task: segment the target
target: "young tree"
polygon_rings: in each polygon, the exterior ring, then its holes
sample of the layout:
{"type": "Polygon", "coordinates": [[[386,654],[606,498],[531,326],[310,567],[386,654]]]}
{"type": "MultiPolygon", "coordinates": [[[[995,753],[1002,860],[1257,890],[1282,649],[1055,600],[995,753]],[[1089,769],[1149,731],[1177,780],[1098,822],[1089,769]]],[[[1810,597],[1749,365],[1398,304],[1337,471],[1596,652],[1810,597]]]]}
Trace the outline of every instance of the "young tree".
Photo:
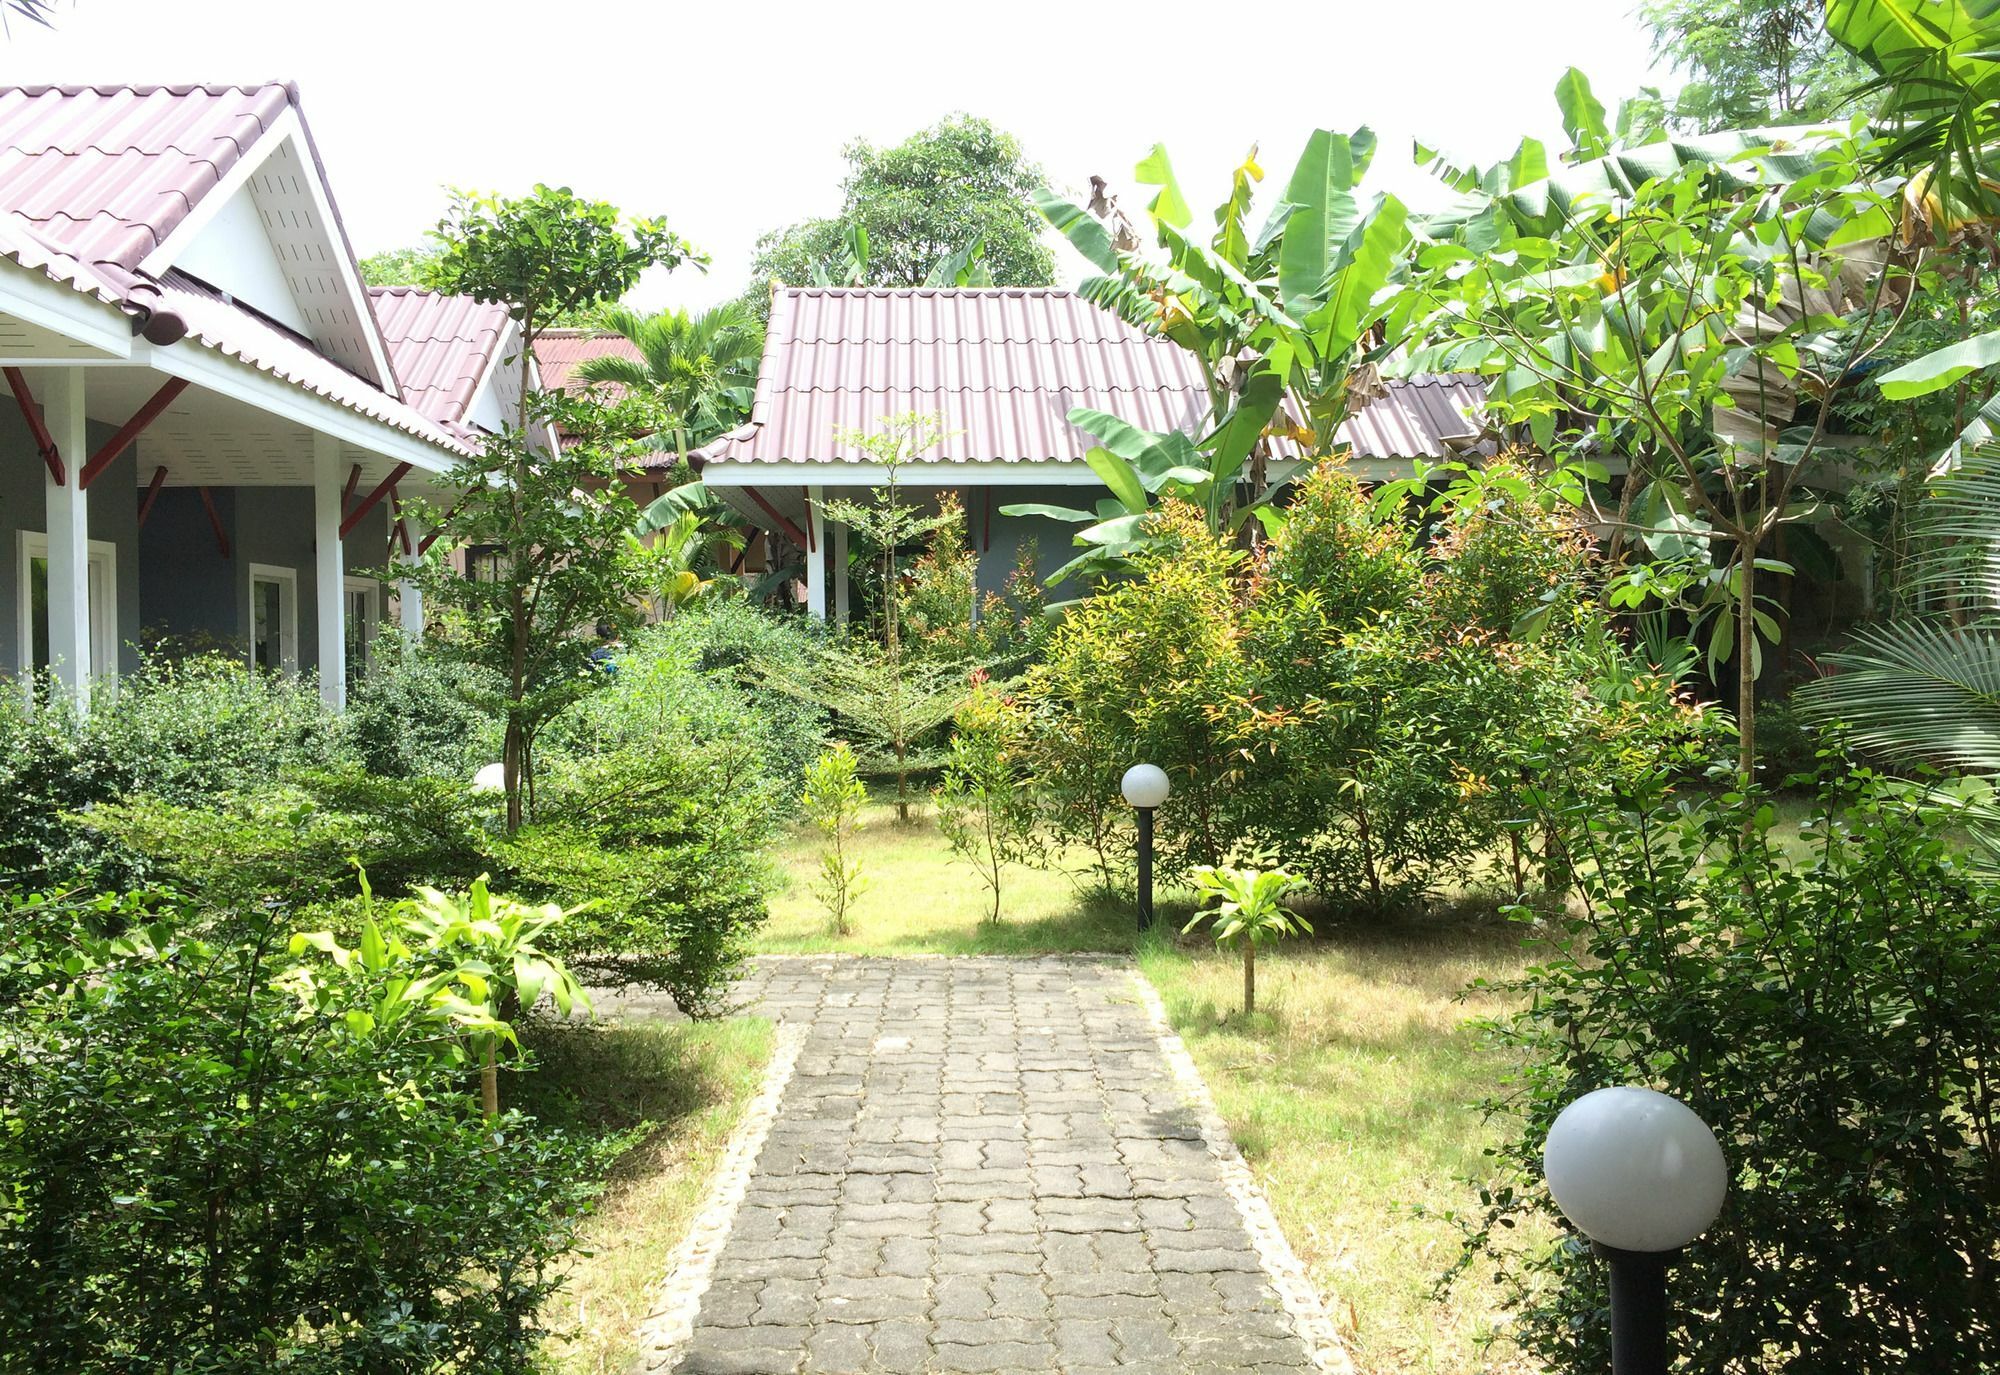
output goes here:
{"type": "Polygon", "coordinates": [[[1881,237],[1894,221],[1895,204],[1868,178],[1864,162],[1874,146],[1860,137],[1773,148],[1754,135],[1719,137],[1671,170],[1634,184],[1617,153],[1491,200],[1474,233],[1424,251],[1416,292],[1431,345],[1412,351],[1411,370],[1478,369],[1496,378],[1491,403],[1496,418],[1522,424],[1544,450],[1622,456],[1630,465],[1614,527],[1693,550],[1715,549],[1713,574],[1704,555],[1695,582],[1715,594],[1706,610],[1711,663],[1735,658],[1740,772],[1755,771],[1755,687],[1765,642],[1780,629],[1756,592],[1759,571],[1783,569],[1764,554],[1828,454],[1833,406],[1821,404],[1895,333],[1908,297],[1908,276],[1888,255],[1881,237]]]}
{"type": "Polygon", "coordinates": [[[1243,957],[1243,1011],[1246,1017],[1255,1013],[1255,963],[1257,946],[1263,941],[1310,933],[1311,925],[1285,904],[1287,898],[1307,887],[1304,880],[1280,868],[1260,869],[1202,865],[1191,872],[1192,881],[1205,900],[1215,899],[1215,908],[1198,911],[1183,928],[1188,933],[1207,920],[1218,945],[1238,944],[1243,957]]]}
{"type": "Polygon", "coordinates": [[[859,827],[860,813],[867,800],[866,789],[857,776],[855,754],[844,741],[827,748],[805,771],[801,805],[808,819],[825,837],[820,860],[820,875],[812,890],[827,908],[837,937],[849,934],[848,910],[865,889],[861,863],[848,853],[859,827]]]}
{"type": "Polygon", "coordinates": [[[949,719],[965,696],[963,684],[954,685],[951,678],[964,676],[945,665],[942,682],[937,671],[912,670],[902,643],[897,565],[900,550],[912,542],[927,537],[950,521],[950,513],[928,514],[902,501],[898,477],[902,465],[936,447],[946,435],[937,417],[910,413],[885,419],[878,432],[844,431],[835,436],[838,443],[858,447],[886,470],[886,482],[869,504],[833,499],[822,503],[825,519],[845,524],[878,552],[882,619],[876,721],[870,732],[878,734],[894,756],[899,822],[909,820],[909,775],[913,770],[912,750],[924,735],[949,719]]]}
{"type": "Polygon", "coordinates": [[[996,689],[982,678],[958,715],[942,782],[935,792],[940,829],[951,849],[976,867],[992,898],[988,921],[1000,921],[1002,880],[1006,864],[1030,862],[1037,853],[1034,805],[1020,761],[1021,722],[996,689]]]}
{"type": "Polygon", "coordinates": [[[804,284],[826,277],[846,281],[852,267],[855,284],[914,286],[926,284],[940,264],[980,242],[991,281],[998,285],[1045,285],[1055,281],[1055,261],[1041,238],[1042,223],[1031,197],[1044,178],[1014,138],[980,118],[959,113],[887,149],[857,139],[844,150],[849,165],[841,213],[834,218],[806,220],[760,237],[745,304],[760,315],[767,311],[773,283],[804,284]]]}
{"type": "Polygon", "coordinates": [[[536,391],[530,384],[534,343],[560,315],[620,297],[651,266],[673,267],[693,254],[659,219],[628,220],[609,204],[582,200],[568,190],[540,186],[517,200],[459,194],[435,233],[443,249],[432,279],[436,288],[506,305],[523,341],[516,360],[520,401],[504,432],[488,439],[450,474],[460,498],[432,522],[446,545],[485,545],[505,551],[491,580],[456,577],[440,562],[432,562],[418,579],[437,607],[458,616],[463,628],[462,654],[496,671],[504,682],[506,826],[518,830],[532,796],[533,743],[540,727],[597,681],[582,632],[600,620],[629,621],[648,584],[645,552],[629,534],[639,513],[620,483],[630,428],[590,403],[536,391]],[[573,442],[556,446],[545,439],[558,419],[573,442]]]}

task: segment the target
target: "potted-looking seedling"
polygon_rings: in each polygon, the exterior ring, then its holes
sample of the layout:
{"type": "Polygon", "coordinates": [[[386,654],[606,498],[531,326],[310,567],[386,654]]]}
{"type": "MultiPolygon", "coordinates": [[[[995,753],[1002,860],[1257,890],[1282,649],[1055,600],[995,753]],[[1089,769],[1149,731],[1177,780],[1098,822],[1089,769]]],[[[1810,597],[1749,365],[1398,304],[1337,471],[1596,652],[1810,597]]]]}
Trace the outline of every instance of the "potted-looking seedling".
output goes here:
{"type": "Polygon", "coordinates": [[[1311,932],[1310,924],[1285,904],[1287,898],[1307,887],[1304,880],[1282,868],[1260,869],[1202,865],[1191,872],[1192,880],[1205,902],[1183,929],[1189,933],[1204,921],[1211,921],[1211,931],[1218,946],[1240,944],[1243,960],[1243,1010],[1246,1016],[1254,1013],[1256,948],[1263,941],[1311,932]]]}

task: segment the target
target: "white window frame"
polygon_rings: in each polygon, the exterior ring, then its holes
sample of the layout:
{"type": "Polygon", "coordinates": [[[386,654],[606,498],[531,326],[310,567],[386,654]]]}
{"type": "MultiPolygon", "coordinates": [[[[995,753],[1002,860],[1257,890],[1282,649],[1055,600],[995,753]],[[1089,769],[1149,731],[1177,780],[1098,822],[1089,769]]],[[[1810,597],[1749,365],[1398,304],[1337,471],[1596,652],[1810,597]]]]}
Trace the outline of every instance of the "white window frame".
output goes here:
{"type": "Polygon", "coordinates": [[[251,667],[256,668],[256,629],[257,589],[259,583],[275,583],[279,588],[279,640],[281,668],[288,676],[298,673],[298,575],[294,567],[253,563],[248,564],[249,610],[245,628],[247,642],[246,657],[251,667]]]}
{"type": "Polygon", "coordinates": [[[348,665],[350,674],[365,675],[373,668],[373,645],[380,628],[382,607],[382,587],[378,578],[343,576],[342,629],[347,630],[347,598],[354,593],[362,593],[365,597],[365,611],[359,642],[361,646],[361,663],[348,665]]]}
{"type": "MultiPolygon", "coordinates": [[[[92,678],[114,683],[118,675],[119,653],[117,546],[110,541],[86,540],[86,595],[89,606],[92,678]]],[[[20,534],[17,564],[17,662],[24,677],[31,670],[34,651],[32,568],[34,560],[51,561],[47,532],[23,530],[20,534]]]]}

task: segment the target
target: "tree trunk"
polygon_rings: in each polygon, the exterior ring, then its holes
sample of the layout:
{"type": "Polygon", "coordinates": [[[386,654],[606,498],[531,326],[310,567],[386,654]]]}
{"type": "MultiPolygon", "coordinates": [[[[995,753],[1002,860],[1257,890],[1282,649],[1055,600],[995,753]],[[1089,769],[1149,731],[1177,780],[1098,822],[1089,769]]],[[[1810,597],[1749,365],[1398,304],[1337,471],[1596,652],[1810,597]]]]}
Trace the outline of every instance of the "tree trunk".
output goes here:
{"type": "Polygon", "coordinates": [[[510,718],[504,735],[503,761],[506,813],[505,830],[511,836],[521,828],[524,816],[522,784],[524,756],[522,732],[518,722],[510,718]]]}
{"type": "Polygon", "coordinates": [[[1754,578],[1757,549],[1755,535],[1739,540],[1739,594],[1737,612],[1738,695],[1737,714],[1739,730],[1738,766],[1740,785],[1748,787],[1755,779],[1755,651],[1756,639],[1754,578]]]}
{"type": "Polygon", "coordinates": [[[1243,1009],[1247,1018],[1255,1012],[1255,943],[1246,935],[1243,941],[1243,1009]]]}
{"type": "Polygon", "coordinates": [[[481,1098],[483,1114],[490,1120],[497,1118],[500,1110],[495,1043],[495,1037],[489,1034],[483,1040],[481,1070],[481,1098]]]}

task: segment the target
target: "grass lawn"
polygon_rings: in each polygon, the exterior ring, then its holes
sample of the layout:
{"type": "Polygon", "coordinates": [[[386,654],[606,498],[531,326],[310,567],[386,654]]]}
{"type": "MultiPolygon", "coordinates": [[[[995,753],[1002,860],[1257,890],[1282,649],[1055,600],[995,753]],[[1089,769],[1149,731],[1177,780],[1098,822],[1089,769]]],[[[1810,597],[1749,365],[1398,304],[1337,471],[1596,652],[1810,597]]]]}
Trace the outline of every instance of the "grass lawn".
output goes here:
{"type": "Polygon", "coordinates": [[[858,853],[872,886],[851,912],[852,934],[835,938],[809,887],[817,868],[817,833],[802,829],[781,856],[790,887],[775,897],[760,949],[787,952],[1014,954],[1134,950],[1198,1063],[1238,1144],[1267,1191],[1291,1241],[1344,1325],[1366,1374],[1509,1370],[1506,1348],[1480,1349],[1496,1322],[1493,1293],[1469,1279],[1443,1304],[1432,1299],[1431,1288],[1457,1252],[1449,1223],[1413,1216],[1413,1208],[1473,1210],[1477,1198],[1460,1180],[1478,1173],[1487,1130],[1468,1105],[1490,1092],[1500,1067],[1464,1024],[1493,1006],[1491,999],[1456,1000],[1473,978],[1506,976],[1526,961],[1516,932],[1488,921],[1369,931],[1344,929],[1269,950],[1259,958],[1259,1015],[1248,1024],[1237,1014],[1241,963],[1199,937],[1177,937],[1193,901],[1185,892],[1161,895],[1159,935],[1137,942],[1129,900],[1085,900],[1063,875],[1011,869],[1003,882],[1003,920],[982,924],[989,899],[974,870],[951,854],[927,815],[900,826],[891,807],[876,804],[865,815],[858,853]]]}
{"type": "Polygon", "coordinates": [[[675,1248],[685,1236],[732,1130],[759,1084],[775,1043],[771,1024],[760,1019],[740,1018],[707,1023],[642,1022],[564,1027],[531,1023],[522,1038],[536,1059],[533,1069],[502,1081],[503,1100],[565,1127],[638,1137],[616,1165],[597,1212],[585,1228],[585,1252],[571,1262],[569,1282],[545,1320],[558,1337],[550,1344],[549,1369],[559,1375],[623,1375],[637,1355],[635,1336],[675,1248]]]}

